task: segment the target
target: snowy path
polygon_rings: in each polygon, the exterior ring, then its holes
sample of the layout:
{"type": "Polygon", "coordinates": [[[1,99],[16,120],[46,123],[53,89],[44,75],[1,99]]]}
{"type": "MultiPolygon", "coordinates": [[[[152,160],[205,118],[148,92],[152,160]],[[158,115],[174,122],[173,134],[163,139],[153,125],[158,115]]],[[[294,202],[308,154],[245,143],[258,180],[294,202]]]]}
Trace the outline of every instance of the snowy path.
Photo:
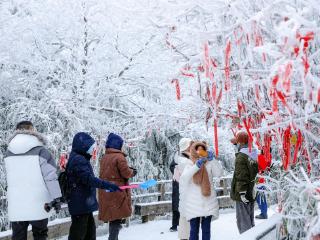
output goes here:
{"type": "MultiPolygon", "coordinates": [[[[128,228],[123,228],[120,233],[119,238],[121,240],[140,240],[144,239],[161,240],[176,240],[178,239],[176,231],[173,233],[168,231],[171,225],[171,220],[158,220],[157,221],[153,221],[144,224],[134,223],[128,228]]],[[[216,221],[212,222],[212,240],[232,240],[237,239],[239,235],[236,224],[235,210],[220,210],[220,218],[216,221]]],[[[107,235],[102,236],[105,231],[104,227],[100,227],[97,234],[102,237],[96,238],[99,240],[107,240],[107,235]]],[[[256,225],[260,224],[264,222],[264,220],[256,220],[256,225]]],[[[272,210],[269,210],[269,216],[271,216],[273,212],[272,210]]],[[[60,240],[65,240],[68,238],[64,238],[60,240]]],[[[258,214],[258,211],[255,212],[258,214]]]]}

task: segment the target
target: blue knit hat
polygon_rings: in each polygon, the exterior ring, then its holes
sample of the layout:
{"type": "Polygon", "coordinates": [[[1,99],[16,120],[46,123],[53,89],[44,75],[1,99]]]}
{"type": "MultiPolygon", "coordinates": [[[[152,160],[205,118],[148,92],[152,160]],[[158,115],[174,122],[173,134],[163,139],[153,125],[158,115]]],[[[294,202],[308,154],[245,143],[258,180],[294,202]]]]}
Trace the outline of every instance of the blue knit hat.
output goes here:
{"type": "Polygon", "coordinates": [[[120,150],[122,149],[123,143],[124,142],[122,138],[119,136],[113,133],[110,133],[106,141],[106,143],[105,147],[107,148],[111,148],[115,149],[120,150]]]}

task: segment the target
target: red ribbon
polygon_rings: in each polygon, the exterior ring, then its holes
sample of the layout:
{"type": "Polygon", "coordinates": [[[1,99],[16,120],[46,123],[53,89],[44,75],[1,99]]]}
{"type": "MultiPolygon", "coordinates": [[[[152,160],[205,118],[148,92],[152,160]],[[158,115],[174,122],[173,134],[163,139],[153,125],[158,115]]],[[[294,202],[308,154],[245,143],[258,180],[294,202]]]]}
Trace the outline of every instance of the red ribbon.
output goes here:
{"type": "Polygon", "coordinates": [[[218,126],[217,121],[217,120],[215,117],[214,122],[214,139],[215,147],[216,155],[217,157],[219,153],[218,146],[218,129],[217,124],[218,126]]]}
{"type": "Polygon", "coordinates": [[[285,171],[288,170],[289,164],[290,164],[291,152],[291,141],[290,143],[291,135],[291,128],[290,126],[284,131],[283,138],[283,148],[284,152],[283,157],[283,166],[285,171]]]}
{"type": "Polygon", "coordinates": [[[173,79],[171,82],[171,83],[175,83],[176,90],[176,94],[177,100],[180,100],[181,98],[180,87],[179,80],[177,79],[173,79]]]}
{"type": "Polygon", "coordinates": [[[231,48],[231,44],[230,40],[228,40],[225,51],[225,89],[226,91],[230,90],[231,86],[230,77],[230,58],[231,48]]]}

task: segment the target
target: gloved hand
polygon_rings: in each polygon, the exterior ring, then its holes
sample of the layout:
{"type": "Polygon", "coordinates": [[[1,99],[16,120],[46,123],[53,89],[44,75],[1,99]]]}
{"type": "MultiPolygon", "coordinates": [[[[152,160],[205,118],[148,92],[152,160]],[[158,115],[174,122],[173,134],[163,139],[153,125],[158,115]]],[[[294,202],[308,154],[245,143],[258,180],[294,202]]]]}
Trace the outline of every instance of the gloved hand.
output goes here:
{"type": "Polygon", "coordinates": [[[196,164],[198,168],[202,168],[201,167],[207,160],[207,158],[199,158],[201,159],[197,160],[196,164]]]}
{"type": "Polygon", "coordinates": [[[137,169],[132,167],[128,167],[133,170],[133,177],[136,176],[137,172],[137,169]]]}
{"type": "Polygon", "coordinates": [[[55,199],[55,200],[51,202],[52,206],[56,212],[57,213],[59,213],[61,209],[61,200],[62,199],[59,198],[55,199]]]}
{"type": "Polygon", "coordinates": [[[50,212],[51,208],[52,208],[51,203],[45,203],[44,208],[46,212],[50,212]]]}
{"type": "Polygon", "coordinates": [[[46,203],[44,207],[45,211],[50,212],[53,207],[54,209],[56,212],[57,213],[59,213],[61,209],[61,200],[62,199],[58,198],[56,199],[55,199],[51,202],[50,203],[46,203]]]}
{"type": "Polygon", "coordinates": [[[116,185],[110,182],[105,181],[104,188],[108,190],[108,192],[114,192],[121,191],[121,189],[116,185]]]}
{"type": "Polygon", "coordinates": [[[211,161],[214,159],[214,153],[212,151],[208,151],[208,155],[207,158],[210,162],[211,161]]]}
{"type": "Polygon", "coordinates": [[[245,196],[246,194],[246,192],[240,192],[239,195],[240,193],[241,201],[246,204],[250,202],[245,196]]]}

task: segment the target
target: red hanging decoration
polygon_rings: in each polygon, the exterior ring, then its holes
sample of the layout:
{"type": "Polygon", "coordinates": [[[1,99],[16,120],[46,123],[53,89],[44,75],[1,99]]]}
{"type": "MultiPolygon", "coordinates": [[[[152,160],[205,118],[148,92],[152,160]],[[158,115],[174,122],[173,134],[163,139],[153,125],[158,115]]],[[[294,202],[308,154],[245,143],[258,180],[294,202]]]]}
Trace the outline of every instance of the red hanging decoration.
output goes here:
{"type": "Polygon", "coordinates": [[[191,67],[188,65],[187,65],[180,70],[180,71],[183,76],[188,77],[194,78],[195,76],[191,71],[191,67]]]}
{"type": "Polygon", "coordinates": [[[267,133],[264,137],[264,146],[263,150],[266,157],[266,160],[269,166],[270,166],[272,161],[271,150],[270,152],[271,148],[271,141],[272,139],[270,135],[268,134],[267,133]]]}
{"type": "Polygon", "coordinates": [[[290,77],[291,79],[292,70],[293,66],[292,68],[292,63],[288,63],[285,68],[284,76],[283,81],[283,87],[286,92],[286,93],[290,93],[291,87],[291,81],[290,77]]]}
{"type": "Polygon", "coordinates": [[[216,117],[214,120],[214,140],[215,146],[216,156],[217,158],[219,153],[218,146],[218,125],[216,117]]]}
{"type": "Polygon", "coordinates": [[[283,138],[283,152],[284,150],[283,159],[283,166],[285,171],[287,171],[290,164],[291,152],[291,128],[290,126],[284,131],[283,138]]]}
{"type": "Polygon", "coordinates": [[[277,84],[279,80],[279,78],[277,74],[272,80],[272,85],[270,93],[270,95],[272,98],[272,111],[275,112],[273,113],[278,112],[278,100],[277,89],[276,91],[277,84]]]}
{"type": "Polygon", "coordinates": [[[225,89],[226,91],[230,90],[231,86],[230,75],[230,60],[231,48],[231,44],[230,40],[228,40],[225,51],[225,79],[226,77],[225,82],[225,89]]]}
{"type": "Polygon", "coordinates": [[[173,79],[171,82],[171,83],[175,83],[176,90],[176,94],[177,100],[180,100],[181,98],[180,87],[179,80],[177,79],[173,79]]]}
{"type": "Polygon", "coordinates": [[[259,85],[256,84],[255,87],[255,96],[257,101],[260,102],[261,98],[260,95],[259,91],[260,93],[259,85]]]}
{"type": "Polygon", "coordinates": [[[67,162],[67,155],[66,153],[62,153],[59,160],[59,164],[60,170],[65,170],[67,162]]]}
{"type": "Polygon", "coordinates": [[[213,102],[213,101],[210,90],[209,85],[210,84],[207,84],[206,89],[206,96],[208,101],[211,106],[212,106],[213,102]]]}
{"type": "Polygon", "coordinates": [[[239,118],[241,118],[242,108],[242,106],[240,100],[238,100],[237,103],[238,112],[239,118]]]}
{"type": "Polygon", "coordinates": [[[248,140],[249,153],[250,151],[251,153],[252,149],[253,137],[250,131],[250,126],[251,118],[250,116],[247,122],[246,119],[243,119],[244,126],[248,134],[249,139],[248,140]]]}

